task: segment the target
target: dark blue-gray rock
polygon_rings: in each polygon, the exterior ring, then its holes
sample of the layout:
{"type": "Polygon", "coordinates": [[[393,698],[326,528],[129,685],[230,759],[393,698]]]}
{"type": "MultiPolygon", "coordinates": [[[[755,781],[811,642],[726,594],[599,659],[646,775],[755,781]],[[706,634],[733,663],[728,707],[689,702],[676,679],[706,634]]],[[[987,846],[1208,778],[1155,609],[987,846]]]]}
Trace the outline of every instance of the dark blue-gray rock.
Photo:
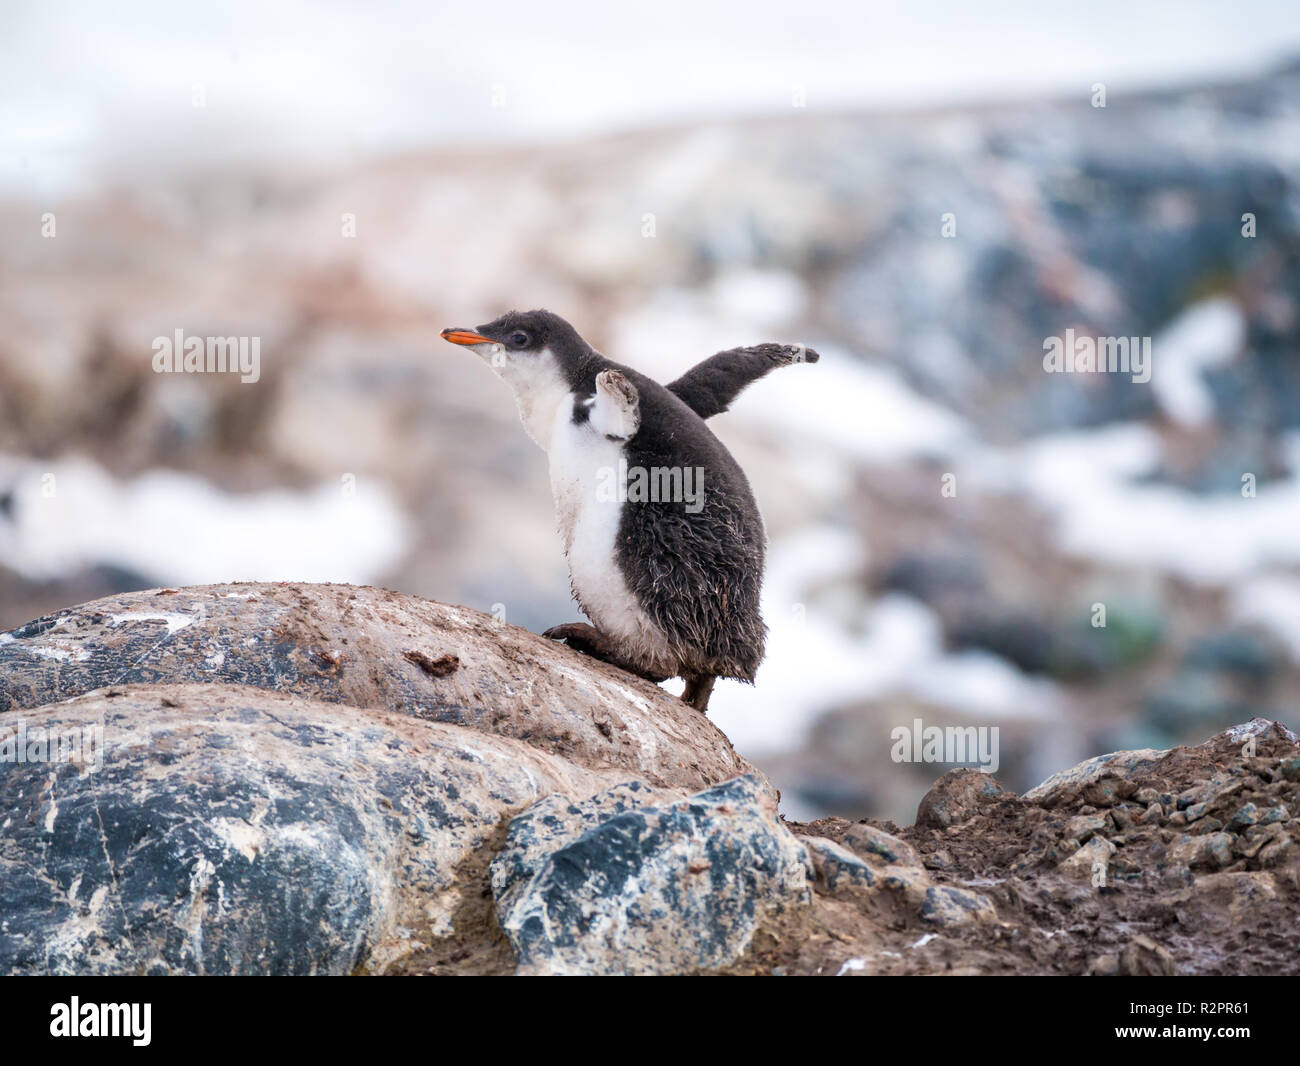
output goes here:
{"type": "Polygon", "coordinates": [[[1191,870],[1204,869],[1220,869],[1229,865],[1233,858],[1234,837],[1228,832],[1215,832],[1199,836],[1183,834],[1170,842],[1165,855],[1166,864],[1174,866],[1185,866],[1191,870]]]}
{"type": "Polygon", "coordinates": [[[833,895],[846,890],[851,894],[856,890],[869,890],[875,886],[879,879],[869,863],[848,849],[828,839],[820,837],[806,837],[802,839],[809,852],[819,889],[833,895]]]}
{"type": "Polygon", "coordinates": [[[135,593],[93,601],[37,620],[0,635],[0,711],[39,707],[112,684],[217,682],[253,686],[353,706],[387,708],[425,720],[462,725],[540,745],[581,762],[623,767],[630,776],[691,791],[753,770],[708,719],[657,686],[477,611],[366,586],[243,583],[135,593]]]}
{"type": "Polygon", "coordinates": [[[808,852],[777,818],[774,800],[755,776],[744,776],[670,803],[624,786],[563,807],[554,800],[513,819],[504,846],[492,863],[492,882],[501,927],[518,956],[520,974],[657,974],[717,969],[741,957],[764,918],[810,902],[808,852]]]}
{"type": "Polygon", "coordinates": [[[399,969],[449,939],[465,950],[489,950],[486,922],[472,914],[472,893],[485,891],[465,870],[511,814],[556,791],[577,795],[607,786],[601,775],[519,741],[383,711],[369,711],[250,688],[202,686],[131,686],[0,719],[0,740],[24,735],[26,756],[41,755],[36,738],[47,746],[43,761],[5,762],[0,772],[0,974],[342,974],[399,969]],[[54,758],[49,740],[75,737],[80,760],[54,758]]]}
{"type": "Polygon", "coordinates": [[[1248,802],[1240,807],[1230,818],[1226,827],[1230,831],[1238,831],[1256,824],[1259,820],[1257,807],[1254,803],[1248,802]]]}
{"type": "Polygon", "coordinates": [[[850,825],[841,836],[843,844],[857,854],[873,861],[910,866],[920,866],[921,861],[913,847],[895,836],[864,822],[850,825]]]}
{"type": "Polygon", "coordinates": [[[1179,793],[1175,798],[1175,805],[1178,810],[1185,812],[1187,822],[1193,821],[1204,814],[1210,803],[1217,803],[1234,796],[1244,788],[1245,782],[1239,778],[1235,779],[1228,774],[1216,774],[1209,779],[1179,793]]]}
{"type": "Polygon", "coordinates": [[[855,902],[869,915],[878,915],[884,921],[921,921],[951,930],[997,922],[997,912],[993,902],[977,891],[951,885],[935,885],[908,845],[877,830],[884,841],[876,840],[866,859],[827,838],[804,837],[816,873],[818,893],[855,902]],[[898,861],[903,855],[915,861],[909,865],[898,861]]]}
{"type": "Polygon", "coordinates": [[[550,795],[511,819],[505,846],[493,862],[491,872],[492,889],[498,907],[508,909],[556,849],[558,841],[571,840],[598,826],[612,817],[659,802],[671,803],[681,796],[653,789],[638,780],[622,783],[581,800],[575,800],[566,795],[550,795]]]}

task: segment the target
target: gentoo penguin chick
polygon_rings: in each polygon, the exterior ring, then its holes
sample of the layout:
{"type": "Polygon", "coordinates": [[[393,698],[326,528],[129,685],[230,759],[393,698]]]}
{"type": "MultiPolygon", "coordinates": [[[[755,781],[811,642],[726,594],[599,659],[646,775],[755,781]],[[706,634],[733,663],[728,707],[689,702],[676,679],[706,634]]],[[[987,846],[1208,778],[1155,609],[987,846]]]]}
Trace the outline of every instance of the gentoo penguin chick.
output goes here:
{"type": "Polygon", "coordinates": [[[445,329],[442,338],[473,349],[512,388],[526,432],[548,453],[551,483],[575,597],[592,624],[560,624],[543,634],[655,682],[679,675],[687,682],[682,699],[703,712],[717,676],[752,682],[763,655],[766,628],[760,616],[759,593],[766,545],[762,521],[743,471],[703,420],[724,410],[747,384],[779,366],[819,359],[811,348],[768,344],[719,352],[666,386],[602,356],[558,315],[541,310],[512,312],[474,330],[445,329]]]}

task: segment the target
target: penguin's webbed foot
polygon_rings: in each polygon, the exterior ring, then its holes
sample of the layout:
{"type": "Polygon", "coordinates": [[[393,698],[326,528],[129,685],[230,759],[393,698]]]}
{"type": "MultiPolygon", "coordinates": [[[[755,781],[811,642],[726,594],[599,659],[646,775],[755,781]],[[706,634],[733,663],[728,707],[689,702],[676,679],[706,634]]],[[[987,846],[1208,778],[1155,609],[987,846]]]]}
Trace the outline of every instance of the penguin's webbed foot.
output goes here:
{"type": "Polygon", "coordinates": [[[560,624],[545,630],[541,635],[547,638],[564,642],[574,650],[617,667],[642,678],[657,683],[667,679],[668,675],[646,670],[627,660],[606,636],[593,626],[586,623],[577,622],[560,624]]]}
{"type": "Polygon", "coordinates": [[[553,640],[564,641],[570,647],[579,652],[604,661],[610,661],[612,649],[606,637],[593,626],[587,623],[575,622],[561,624],[549,628],[540,635],[553,640]]]}

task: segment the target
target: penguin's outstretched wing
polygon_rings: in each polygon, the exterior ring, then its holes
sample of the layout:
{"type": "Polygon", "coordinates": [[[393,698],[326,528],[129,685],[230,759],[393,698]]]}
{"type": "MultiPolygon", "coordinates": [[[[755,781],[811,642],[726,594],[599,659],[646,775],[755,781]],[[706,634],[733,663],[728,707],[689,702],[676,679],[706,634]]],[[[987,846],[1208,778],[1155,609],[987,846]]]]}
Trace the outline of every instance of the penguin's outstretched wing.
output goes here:
{"type": "Polygon", "coordinates": [[[813,349],[797,345],[767,343],[754,346],[740,347],[720,352],[703,361],[666,386],[703,419],[726,411],[733,400],[748,384],[760,378],[775,368],[801,362],[816,363],[820,354],[813,349]]]}

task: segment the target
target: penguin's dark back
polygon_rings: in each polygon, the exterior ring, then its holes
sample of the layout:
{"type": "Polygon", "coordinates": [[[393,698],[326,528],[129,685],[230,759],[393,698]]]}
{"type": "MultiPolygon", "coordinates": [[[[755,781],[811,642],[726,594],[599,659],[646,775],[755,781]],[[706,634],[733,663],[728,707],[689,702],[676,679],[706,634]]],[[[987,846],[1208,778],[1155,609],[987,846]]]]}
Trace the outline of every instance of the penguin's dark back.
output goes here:
{"type": "Polygon", "coordinates": [[[671,485],[689,485],[703,497],[630,501],[623,506],[618,537],[618,563],[638,601],[687,662],[693,662],[699,672],[751,680],[763,654],[765,631],[758,604],[765,552],[765,536],[761,517],[746,478],[735,459],[696,413],[668,389],[639,372],[602,359],[603,367],[617,369],[637,388],[640,399],[640,429],[625,447],[630,478],[638,468],[650,475],[667,469],[671,485]]]}

